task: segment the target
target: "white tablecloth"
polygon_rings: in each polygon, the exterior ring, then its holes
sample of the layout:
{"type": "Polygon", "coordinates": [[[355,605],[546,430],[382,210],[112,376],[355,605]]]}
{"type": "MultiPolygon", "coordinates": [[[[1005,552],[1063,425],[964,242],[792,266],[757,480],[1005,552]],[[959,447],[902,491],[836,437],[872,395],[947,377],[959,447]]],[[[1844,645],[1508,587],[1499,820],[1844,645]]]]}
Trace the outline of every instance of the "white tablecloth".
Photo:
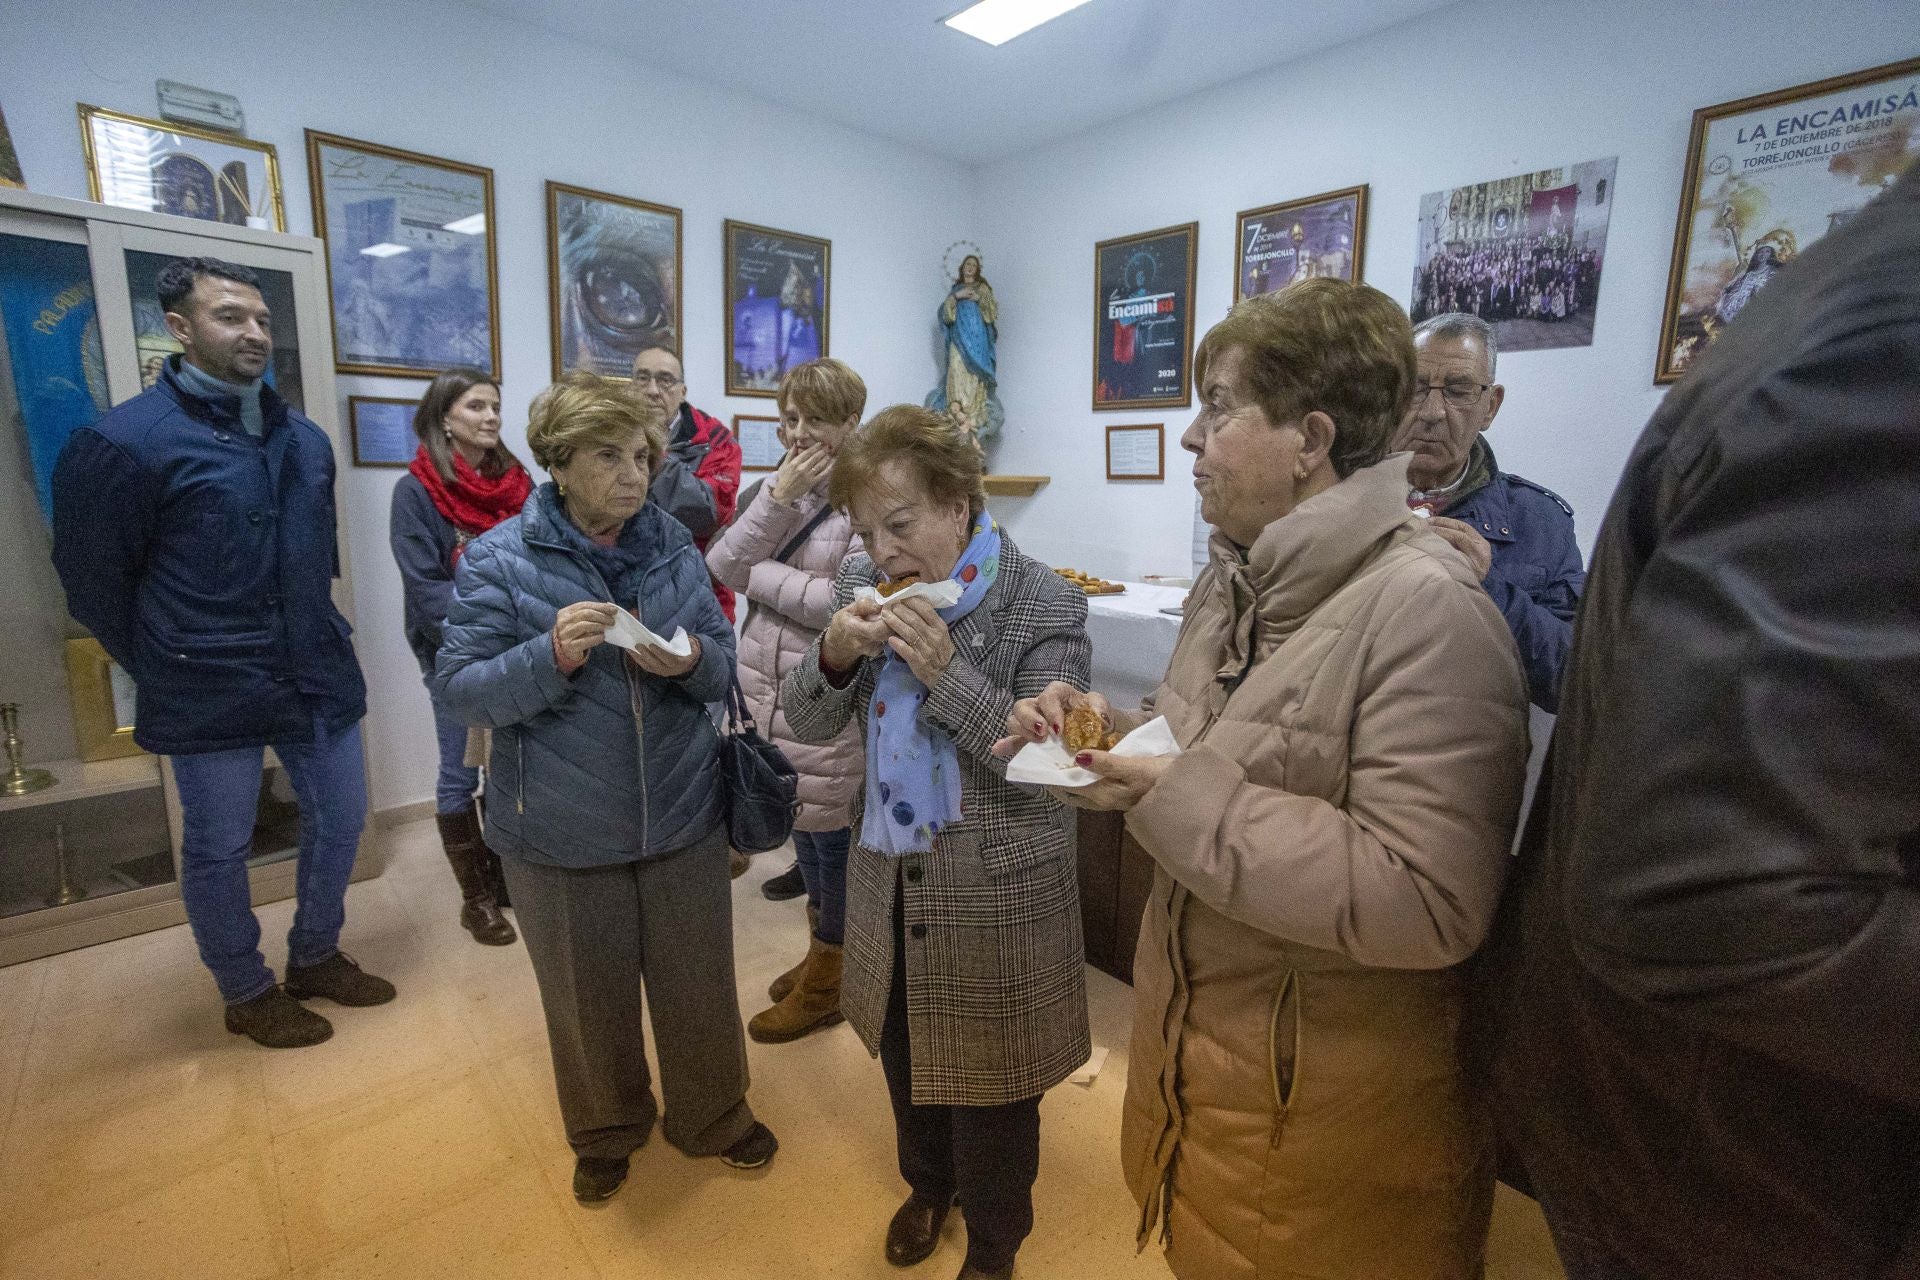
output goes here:
{"type": "Polygon", "coordinates": [[[1181,619],[1161,611],[1182,604],[1188,588],[1126,582],[1123,595],[1089,596],[1087,629],[1093,646],[1093,689],[1106,695],[1117,706],[1133,708],[1160,684],[1171,656],[1181,619]]]}

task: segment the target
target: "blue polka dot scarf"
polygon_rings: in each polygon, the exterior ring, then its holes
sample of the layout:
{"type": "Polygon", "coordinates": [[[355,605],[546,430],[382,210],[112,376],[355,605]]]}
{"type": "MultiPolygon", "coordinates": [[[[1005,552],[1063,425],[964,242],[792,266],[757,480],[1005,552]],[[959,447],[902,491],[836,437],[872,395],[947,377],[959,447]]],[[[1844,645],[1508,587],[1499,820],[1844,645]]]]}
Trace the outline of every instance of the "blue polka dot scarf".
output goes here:
{"type": "MultiPolygon", "coordinates": [[[[924,721],[919,713],[929,691],[905,662],[889,649],[885,656],[869,709],[865,806],[861,843],[890,856],[929,851],[936,834],[962,817],[962,787],[957,749],[948,733],[924,721]]],[[[950,625],[974,610],[998,577],[1001,534],[991,517],[983,512],[975,523],[973,536],[955,567],[953,577],[963,585],[959,602],[937,612],[950,625]]]]}

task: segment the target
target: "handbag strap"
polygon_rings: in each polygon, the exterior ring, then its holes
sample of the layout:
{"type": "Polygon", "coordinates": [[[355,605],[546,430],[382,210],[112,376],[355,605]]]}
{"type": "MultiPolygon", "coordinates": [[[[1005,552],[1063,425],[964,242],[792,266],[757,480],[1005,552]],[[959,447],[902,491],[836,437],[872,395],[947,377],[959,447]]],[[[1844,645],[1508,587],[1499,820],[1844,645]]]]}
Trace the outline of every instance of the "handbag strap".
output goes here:
{"type": "Polygon", "coordinates": [[[801,530],[780,549],[774,559],[784,562],[805,543],[812,533],[832,515],[834,510],[831,504],[823,503],[821,509],[803,526],[801,530]]]}

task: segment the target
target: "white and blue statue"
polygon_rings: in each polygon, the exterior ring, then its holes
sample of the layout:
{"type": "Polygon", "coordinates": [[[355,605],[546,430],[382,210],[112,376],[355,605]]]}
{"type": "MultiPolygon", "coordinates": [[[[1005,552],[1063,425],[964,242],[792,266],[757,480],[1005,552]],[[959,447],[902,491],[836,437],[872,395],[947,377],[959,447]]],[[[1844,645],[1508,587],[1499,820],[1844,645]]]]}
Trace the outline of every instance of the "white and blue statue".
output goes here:
{"type": "Polygon", "coordinates": [[[924,399],[926,407],[947,413],[972,431],[983,445],[997,436],[1004,422],[1004,411],[997,396],[996,344],[997,338],[997,306],[991,286],[982,274],[979,255],[969,253],[963,260],[938,313],[944,339],[945,365],[943,381],[924,399]]]}

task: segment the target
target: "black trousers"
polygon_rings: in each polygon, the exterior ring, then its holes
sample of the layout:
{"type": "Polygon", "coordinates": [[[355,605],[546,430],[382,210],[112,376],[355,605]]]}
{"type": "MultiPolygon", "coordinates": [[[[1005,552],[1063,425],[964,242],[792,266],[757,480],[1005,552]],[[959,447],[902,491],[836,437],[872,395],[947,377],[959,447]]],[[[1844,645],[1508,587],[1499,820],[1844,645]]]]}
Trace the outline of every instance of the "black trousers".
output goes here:
{"type": "Polygon", "coordinates": [[[881,1041],[881,1057],[894,1114],[900,1173],[918,1199],[944,1204],[957,1196],[968,1230],[968,1260],[982,1269],[997,1270],[1009,1266],[1033,1225],[1032,1189],[1039,1166],[1039,1096],[998,1106],[916,1105],[912,1099],[911,1053],[908,1028],[904,925],[899,894],[894,915],[894,965],[881,1041]]]}

